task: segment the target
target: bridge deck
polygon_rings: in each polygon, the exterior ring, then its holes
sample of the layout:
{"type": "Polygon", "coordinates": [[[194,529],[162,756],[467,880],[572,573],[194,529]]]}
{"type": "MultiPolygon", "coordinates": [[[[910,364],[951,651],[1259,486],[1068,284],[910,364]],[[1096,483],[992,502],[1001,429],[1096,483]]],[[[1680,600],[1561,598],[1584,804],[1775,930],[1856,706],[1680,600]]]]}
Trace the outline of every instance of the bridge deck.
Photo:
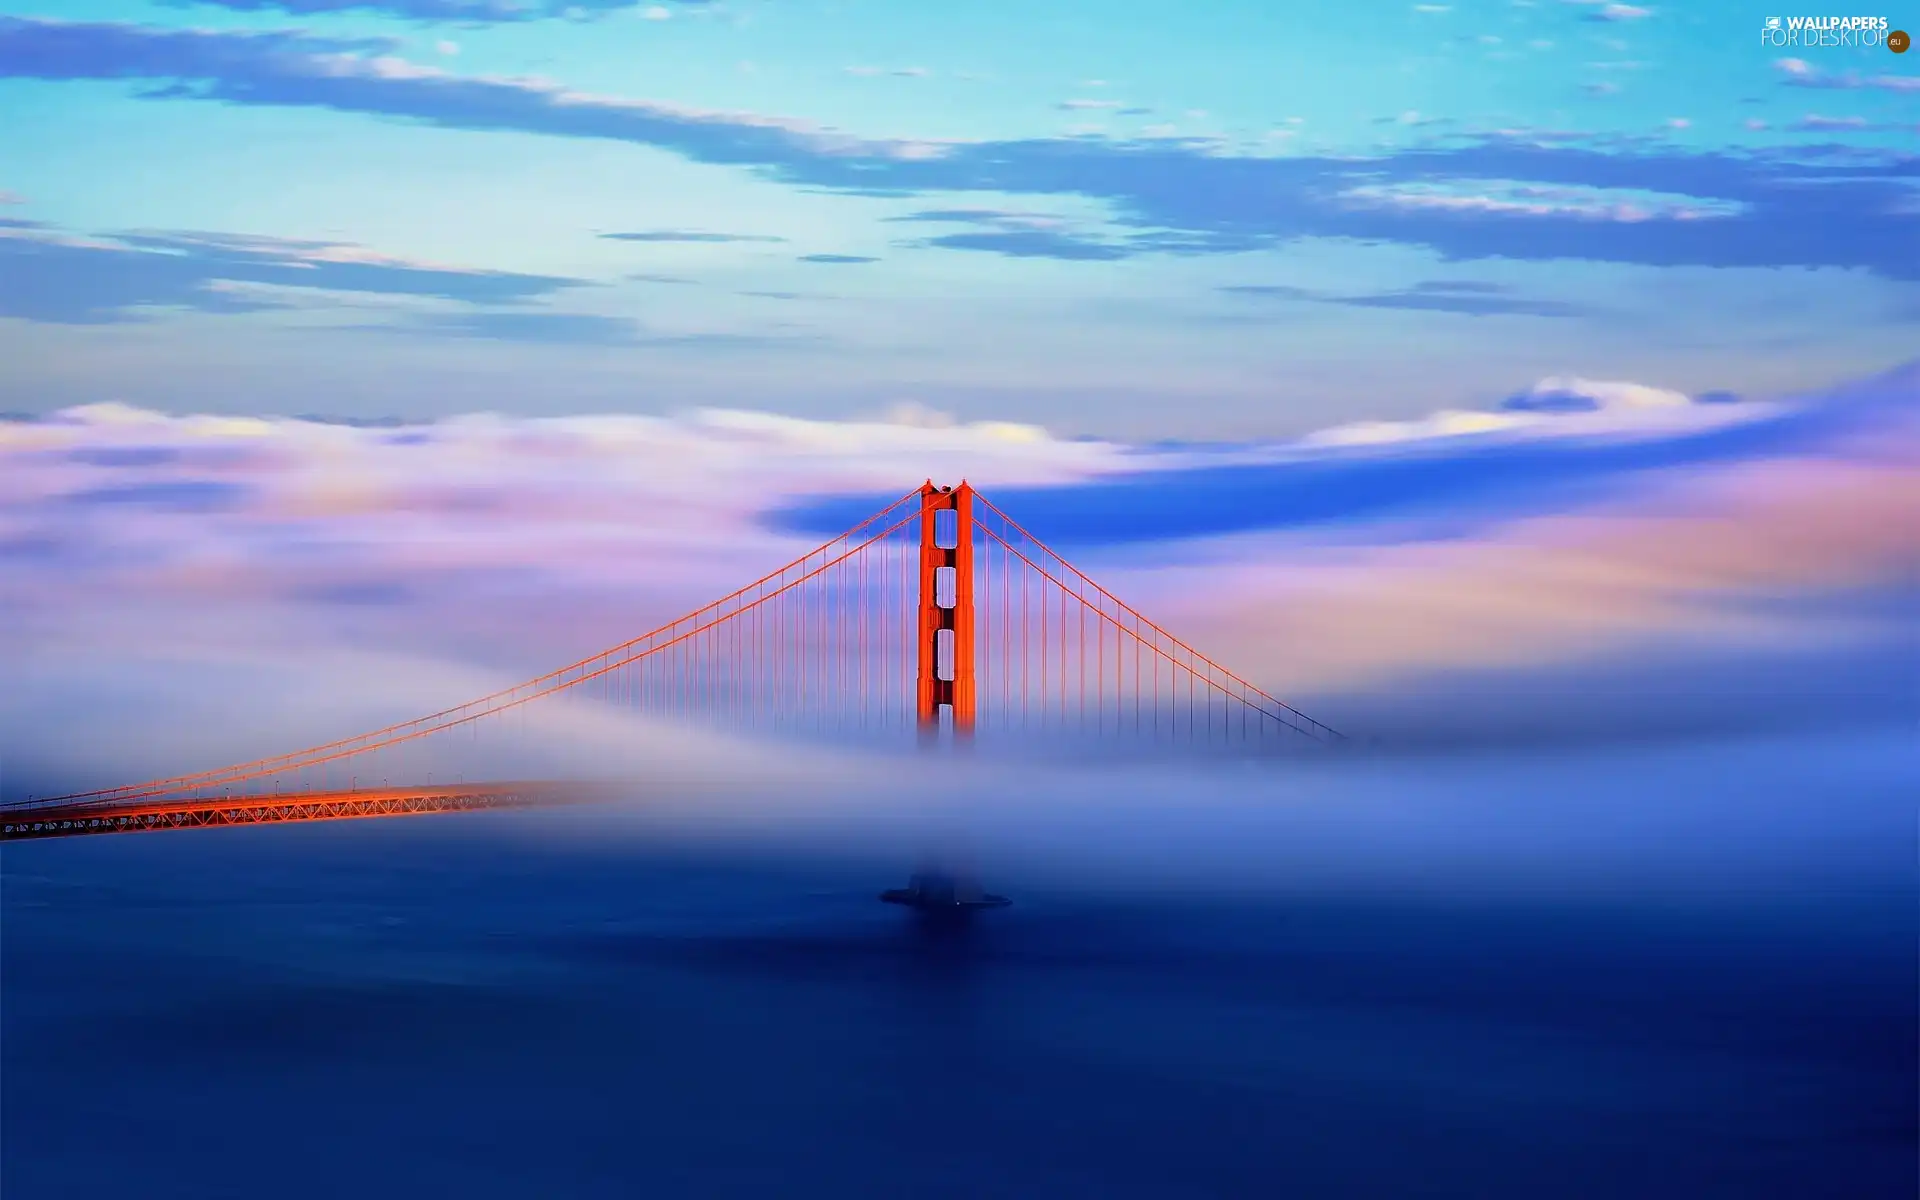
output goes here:
{"type": "Polygon", "coordinates": [[[14,806],[0,811],[0,841],[152,830],[366,818],[537,806],[572,802],[585,798],[580,790],[547,783],[510,783],[357,790],[340,792],[147,799],[125,802],[14,806]]]}

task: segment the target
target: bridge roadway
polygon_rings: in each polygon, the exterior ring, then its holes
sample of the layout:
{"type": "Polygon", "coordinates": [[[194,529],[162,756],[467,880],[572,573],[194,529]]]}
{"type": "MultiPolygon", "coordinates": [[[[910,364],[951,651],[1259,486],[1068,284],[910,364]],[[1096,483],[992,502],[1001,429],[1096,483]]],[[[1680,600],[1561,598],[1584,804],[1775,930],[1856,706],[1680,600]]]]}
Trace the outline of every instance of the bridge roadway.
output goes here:
{"type": "Polygon", "coordinates": [[[168,829],[350,819],[539,806],[572,803],[591,798],[592,787],[541,782],[520,782],[354,790],[350,791],[183,798],[157,798],[126,801],[12,805],[0,810],[0,841],[168,829]]]}

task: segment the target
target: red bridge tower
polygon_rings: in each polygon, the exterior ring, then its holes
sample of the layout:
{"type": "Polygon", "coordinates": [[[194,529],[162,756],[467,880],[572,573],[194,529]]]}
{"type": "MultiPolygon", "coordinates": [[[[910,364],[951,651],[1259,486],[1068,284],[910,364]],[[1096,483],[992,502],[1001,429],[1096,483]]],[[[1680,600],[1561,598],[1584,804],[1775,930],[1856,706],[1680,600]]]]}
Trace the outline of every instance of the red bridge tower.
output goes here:
{"type": "Polygon", "coordinates": [[[920,489],[922,510],[920,554],[917,695],[918,721],[923,742],[936,741],[943,722],[941,708],[950,709],[951,728],[956,741],[970,737],[974,730],[976,706],[974,624],[973,489],[964,481],[957,487],[938,487],[929,481],[920,489]]]}

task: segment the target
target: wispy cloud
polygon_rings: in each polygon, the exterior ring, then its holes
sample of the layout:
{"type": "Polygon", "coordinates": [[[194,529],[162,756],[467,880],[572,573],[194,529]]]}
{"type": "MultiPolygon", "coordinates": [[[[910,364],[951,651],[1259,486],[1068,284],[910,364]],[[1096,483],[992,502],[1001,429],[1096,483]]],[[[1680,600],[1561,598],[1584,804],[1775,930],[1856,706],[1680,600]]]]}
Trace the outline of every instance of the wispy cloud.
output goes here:
{"type": "Polygon", "coordinates": [[[1810,113],[1783,128],[1797,132],[1824,132],[1889,133],[1920,134],[1920,121],[1903,122],[1897,121],[1873,121],[1857,115],[1841,116],[1828,116],[1810,113]]]}
{"type": "Polygon", "coordinates": [[[982,224],[1006,227],[1045,228],[1058,228],[1065,223],[1063,218],[1042,213],[986,208],[952,208],[923,210],[888,218],[889,222],[917,222],[982,224]]]}
{"type": "Polygon", "coordinates": [[[1447,313],[1471,316],[1525,316],[1559,318],[1590,316],[1593,310],[1586,306],[1566,302],[1518,297],[1440,293],[1416,290],[1408,292],[1384,293],[1333,298],[1329,302],[1348,306],[1447,313]]]}
{"type": "Polygon", "coordinates": [[[776,236],[752,234],[679,230],[652,230],[646,231],[601,233],[599,237],[610,240],[644,243],[684,243],[707,244],[747,243],[784,243],[787,239],[776,236]]]}
{"type": "MultiPolygon", "coordinates": [[[[546,345],[657,348],[723,346],[798,347],[814,339],[746,333],[669,333],[651,330],[624,316],[559,311],[525,306],[589,284],[584,280],[460,268],[401,260],[352,244],[213,233],[131,232],[104,238],[76,238],[30,222],[15,228],[0,220],[0,315],[54,324],[99,324],[135,321],[165,309],[233,316],[296,309],[356,316],[352,323],[320,325],[319,329],[546,345]],[[364,320],[370,306],[382,311],[378,322],[364,320]]],[[[643,276],[647,282],[689,283],[675,277],[643,276]]]]}
{"type": "Polygon", "coordinates": [[[1813,114],[1808,114],[1788,126],[1790,130],[1827,132],[1840,131],[1869,131],[1880,127],[1860,116],[1835,117],[1813,114]]]}
{"type": "MultiPolygon", "coordinates": [[[[365,12],[423,23],[456,23],[464,25],[514,23],[546,19],[582,19],[637,7],[636,0],[546,0],[540,3],[519,3],[514,0],[194,0],[201,3],[241,12],[277,11],[298,16],[322,16],[340,13],[365,12]]],[[[639,13],[647,20],[665,20],[672,16],[670,9],[654,3],[639,13]]],[[[697,5],[705,0],[689,0],[697,5]]]]}
{"type": "Polygon", "coordinates": [[[853,265],[868,264],[880,261],[877,257],[834,253],[816,253],[801,256],[796,260],[803,263],[829,265],[853,265]]]}
{"type": "Polygon", "coordinates": [[[1219,290],[1226,294],[1258,297],[1270,299],[1288,299],[1311,300],[1319,299],[1321,294],[1312,290],[1290,285],[1262,284],[1224,285],[1219,290]]]}
{"type": "Polygon", "coordinates": [[[981,251],[1017,258],[1045,258],[1063,261],[1112,261],[1129,257],[1132,252],[1127,248],[1051,230],[1031,229],[1001,229],[940,235],[926,240],[922,245],[947,249],[981,251]]]}
{"type": "Polygon", "coordinates": [[[1593,315],[1593,310],[1584,305],[1516,295],[1507,286],[1483,281],[1438,280],[1420,282],[1401,290],[1361,294],[1330,293],[1288,285],[1231,285],[1220,289],[1227,294],[1260,299],[1307,302],[1363,308],[1390,309],[1471,316],[1521,316],[1567,318],[1593,315]]]}
{"type": "Polygon", "coordinates": [[[1584,10],[1583,19],[1592,22],[1614,24],[1638,21],[1651,16],[1654,11],[1649,8],[1601,0],[1562,0],[1562,4],[1584,10]]]}
{"type": "Polygon", "coordinates": [[[1883,74],[1864,75],[1855,71],[1830,73],[1800,58],[1783,58],[1775,61],[1774,65],[1784,84],[1797,87],[1842,90],[1874,90],[1902,94],[1920,94],[1920,76],[1883,74]]]}
{"type": "Polygon", "coordinates": [[[582,94],[539,80],[459,76],[392,56],[398,44],[386,38],[326,39],[295,31],[235,32],[160,29],[130,24],[79,23],[0,17],[0,76],[53,79],[154,78],[203,81],[199,88],[180,83],[157,98],[195,98],[246,104],[324,108],[408,117],[446,126],[520,130],[563,136],[609,138],[670,148],[704,161],[761,164],[788,158],[927,159],[942,153],[940,143],[848,137],[804,121],[582,94]]]}
{"type": "Polygon", "coordinates": [[[143,309],[168,308],[214,313],[254,312],[282,306],[268,297],[227,285],[256,285],[309,293],[337,292],[431,299],[477,305],[522,303],[586,285],[586,280],[424,264],[381,255],[358,245],[225,234],[132,232],[86,239],[48,232],[0,233],[0,315],[54,323],[85,324],[134,320],[143,309]]]}
{"type": "Polygon", "coordinates": [[[1450,118],[1424,115],[1416,110],[1407,110],[1396,116],[1376,118],[1374,123],[1398,125],[1413,128],[1422,128],[1453,124],[1454,120],[1450,118]]]}
{"type": "Polygon", "coordinates": [[[993,253],[1016,258],[1049,258],[1064,261],[1115,261],[1144,251],[1138,246],[1106,241],[1073,232],[1062,219],[1037,213],[987,209],[947,209],[922,211],[888,219],[897,222],[972,225],[977,230],[939,235],[910,244],[922,247],[993,253]]]}
{"type": "Polygon", "coordinates": [[[1509,180],[1490,180],[1477,182],[1459,181],[1450,185],[1366,185],[1348,190],[1345,198],[1361,204],[1461,212],[1498,212],[1520,217],[1554,217],[1596,222],[1631,224],[1653,222],[1719,220],[1739,217],[1741,209],[1735,205],[1693,197],[1640,190],[1531,185],[1509,180]]]}
{"type": "Polygon", "coordinates": [[[1500,294],[1512,290],[1505,285],[1488,281],[1462,280],[1432,280],[1415,284],[1413,290],[1423,292],[1483,294],[1500,294]]]}
{"type": "Polygon", "coordinates": [[[599,314],[550,311],[506,311],[494,310],[403,314],[382,324],[338,327],[347,331],[568,347],[741,350],[806,349],[819,344],[819,338],[772,334],[723,332],[673,333],[651,330],[632,318],[599,314]]]}
{"type": "Polygon", "coordinates": [[[384,330],[474,339],[574,346],[635,346],[644,340],[640,324],[629,318],[587,314],[555,312],[492,312],[418,314],[401,323],[378,327],[384,330]]]}
{"type": "Polygon", "coordinates": [[[1143,130],[1137,139],[1040,139],[973,143],[863,138],[795,120],[577,93],[549,83],[452,74],[387,57],[388,43],[327,41],[302,34],[158,30],[142,26],[0,18],[0,76],[64,79],[155,79],[169,82],[168,96],[242,104],[315,107],[416,120],[449,127],[613,139],[662,148],[699,162],[737,166],[789,184],[858,192],[1080,195],[1107,203],[1122,223],[1169,234],[1165,245],[1226,251],[1259,248],[1302,237],[1343,237],[1417,245],[1453,258],[1568,258],[1653,265],[1856,267],[1894,278],[1920,278],[1920,263],[1886,249],[1913,239],[1916,216],[1902,207],[1904,166],[1892,159],[1825,165],[1772,155],[1656,149],[1539,147],[1500,141],[1411,149],[1367,158],[1303,155],[1238,157],[1217,143],[1143,130]],[[1489,178],[1611,190],[1641,190],[1694,196],[1696,213],[1718,218],[1694,223],[1684,237],[1656,234],[1660,221],[1596,223],[1588,214],[1523,207],[1354,203],[1355,189],[1489,178]],[[1863,215],[1839,229],[1826,219],[1836,208],[1863,215]],[[1821,239],[1797,236],[1812,221],[1829,230],[1821,239]]]}

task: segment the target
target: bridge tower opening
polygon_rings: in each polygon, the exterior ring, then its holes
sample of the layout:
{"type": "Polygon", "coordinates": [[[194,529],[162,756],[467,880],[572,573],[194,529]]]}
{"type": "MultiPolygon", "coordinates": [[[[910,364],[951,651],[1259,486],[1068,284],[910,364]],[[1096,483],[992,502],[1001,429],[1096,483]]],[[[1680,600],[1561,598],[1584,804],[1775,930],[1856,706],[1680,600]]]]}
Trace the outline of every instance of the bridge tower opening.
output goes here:
{"type": "Polygon", "coordinates": [[[974,618],[973,489],[964,481],[957,487],[936,486],[929,480],[921,488],[921,521],[917,656],[917,706],[919,731],[923,745],[937,743],[943,727],[949,728],[956,743],[970,738],[974,731],[976,708],[974,618]]]}

